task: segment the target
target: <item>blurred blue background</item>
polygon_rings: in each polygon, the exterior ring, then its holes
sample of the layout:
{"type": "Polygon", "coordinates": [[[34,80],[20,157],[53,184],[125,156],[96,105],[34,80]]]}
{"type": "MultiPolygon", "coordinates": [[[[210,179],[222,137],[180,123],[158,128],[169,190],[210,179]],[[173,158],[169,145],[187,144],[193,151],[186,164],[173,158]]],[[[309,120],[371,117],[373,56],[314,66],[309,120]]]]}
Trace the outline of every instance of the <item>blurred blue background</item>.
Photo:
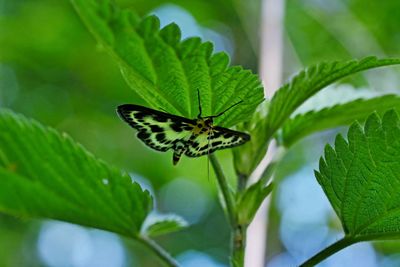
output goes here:
{"type": "MultiPolygon", "coordinates": [[[[184,157],[176,168],[171,165],[171,153],[159,153],[148,148],[135,138],[134,132],[118,119],[114,108],[121,103],[145,104],[124,82],[115,63],[97,44],[81,22],[68,1],[32,0],[0,0],[0,107],[9,108],[69,134],[97,156],[130,172],[132,176],[155,195],[157,211],[178,213],[191,223],[189,229],[156,239],[186,267],[211,266],[227,266],[229,231],[219,203],[213,174],[208,180],[206,158],[190,159],[184,157]]],[[[341,60],[370,55],[400,57],[400,1],[346,0],[329,1],[315,0],[289,0],[285,2],[283,75],[285,81],[305,66],[325,60],[341,60]]],[[[343,234],[338,220],[313,175],[326,143],[330,143],[338,132],[345,133],[346,129],[341,128],[314,135],[299,142],[290,149],[280,165],[276,176],[277,186],[273,193],[268,236],[267,266],[295,266],[335,240],[343,234]]],[[[60,222],[18,219],[0,213],[0,266],[156,266],[160,264],[149,251],[134,242],[109,233],[60,222]]],[[[164,1],[118,0],[117,4],[135,11],[140,15],[157,14],[163,26],[173,21],[181,27],[183,37],[196,36],[213,42],[216,51],[225,51],[230,54],[232,62],[258,72],[259,54],[260,0],[218,0],[164,1]]],[[[299,112],[331,105],[358,97],[369,97],[388,92],[396,92],[400,83],[400,73],[395,68],[374,70],[343,81],[319,94],[302,106],[299,112]]],[[[360,243],[344,250],[325,261],[319,266],[400,266],[400,242],[382,243],[360,243]]],[[[233,177],[230,151],[217,152],[228,174],[233,177]]]]}

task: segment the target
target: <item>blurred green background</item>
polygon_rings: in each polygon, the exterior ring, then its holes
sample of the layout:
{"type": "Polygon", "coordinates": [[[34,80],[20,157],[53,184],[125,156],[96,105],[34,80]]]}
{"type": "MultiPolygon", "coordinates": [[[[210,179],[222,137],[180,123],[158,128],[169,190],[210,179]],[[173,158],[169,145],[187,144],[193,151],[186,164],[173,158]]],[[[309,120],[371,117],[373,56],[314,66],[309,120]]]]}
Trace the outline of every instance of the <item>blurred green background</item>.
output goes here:
{"type": "MultiPolygon", "coordinates": [[[[146,147],[135,138],[134,132],[117,117],[115,111],[116,106],[123,103],[145,104],[125,83],[116,65],[88,32],[68,1],[32,0],[0,0],[0,107],[9,108],[69,134],[97,156],[129,172],[156,196],[157,211],[179,213],[193,225],[180,233],[167,235],[157,240],[185,266],[227,266],[229,232],[219,204],[213,174],[208,180],[206,158],[191,159],[183,158],[177,167],[173,167],[170,153],[159,153],[146,147]]],[[[400,0],[346,0],[329,1],[317,0],[287,0],[285,4],[284,35],[284,81],[305,66],[325,60],[341,60],[373,55],[384,57],[400,57],[400,0]]],[[[297,264],[340,236],[340,227],[327,201],[313,176],[313,170],[326,142],[331,142],[335,134],[346,130],[338,129],[312,136],[298,143],[290,150],[279,168],[277,176],[278,186],[273,195],[267,254],[268,266],[288,266],[297,264]]],[[[152,254],[132,241],[123,239],[109,233],[58,222],[20,219],[0,214],[0,266],[159,266],[152,254]]],[[[118,0],[118,5],[135,10],[139,15],[158,14],[163,26],[173,21],[182,27],[183,37],[196,35],[214,42],[216,51],[225,50],[231,55],[231,61],[257,72],[259,63],[259,36],[261,0],[214,0],[168,1],[118,0]]],[[[317,106],[325,106],[357,96],[367,96],[397,91],[400,84],[399,68],[392,68],[367,72],[328,89],[304,105],[303,110],[317,106]]],[[[396,242],[374,244],[364,243],[353,246],[325,262],[320,266],[337,266],[341,263],[369,266],[400,266],[400,244],[396,242]]],[[[230,151],[217,152],[229,174],[233,174],[230,151]]]]}

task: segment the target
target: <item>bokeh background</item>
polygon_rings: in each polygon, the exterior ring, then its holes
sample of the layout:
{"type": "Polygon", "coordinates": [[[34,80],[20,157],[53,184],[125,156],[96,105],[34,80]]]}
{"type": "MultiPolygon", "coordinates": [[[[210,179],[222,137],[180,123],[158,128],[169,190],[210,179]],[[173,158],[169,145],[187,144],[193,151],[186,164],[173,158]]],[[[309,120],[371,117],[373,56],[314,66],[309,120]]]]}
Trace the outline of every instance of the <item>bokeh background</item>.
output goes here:
{"type": "MultiPolygon", "coordinates": [[[[192,224],[189,228],[181,232],[160,237],[156,240],[175,256],[183,266],[226,266],[228,262],[228,227],[219,204],[214,176],[207,176],[207,162],[205,158],[193,159],[184,158],[176,168],[171,165],[171,153],[159,153],[147,148],[134,137],[134,132],[116,117],[115,106],[124,103],[146,104],[124,82],[116,64],[97,44],[81,22],[68,1],[38,0],[0,0],[0,107],[9,108],[69,134],[97,156],[127,171],[156,197],[156,209],[161,212],[173,212],[182,216],[192,224]]],[[[384,57],[400,57],[400,0],[377,1],[373,0],[286,0],[285,4],[283,26],[283,79],[287,80],[295,73],[306,66],[325,60],[341,60],[373,55],[384,57]]],[[[295,266],[342,235],[340,225],[313,174],[325,144],[330,143],[338,132],[345,133],[347,129],[341,128],[314,135],[299,142],[290,149],[279,168],[276,178],[278,185],[272,196],[268,234],[267,266],[295,266]]],[[[0,266],[160,266],[151,253],[134,242],[109,233],[60,222],[21,219],[0,214],[0,266]]],[[[173,21],[181,27],[183,37],[198,36],[215,43],[215,50],[230,53],[232,64],[240,64],[258,73],[260,46],[261,0],[212,0],[170,1],[118,0],[117,4],[135,11],[140,15],[157,14],[163,26],[173,21]]],[[[368,97],[389,92],[396,92],[400,87],[399,68],[370,71],[343,81],[319,94],[302,106],[301,110],[327,106],[357,97],[368,97]]],[[[320,266],[400,266],[400,242],[386,242],[382,243],[363,243],[354,245],[323,262],[320,266]]],[[[230,151],[217,152],[228,173],[232,175],[230,151]]]]}

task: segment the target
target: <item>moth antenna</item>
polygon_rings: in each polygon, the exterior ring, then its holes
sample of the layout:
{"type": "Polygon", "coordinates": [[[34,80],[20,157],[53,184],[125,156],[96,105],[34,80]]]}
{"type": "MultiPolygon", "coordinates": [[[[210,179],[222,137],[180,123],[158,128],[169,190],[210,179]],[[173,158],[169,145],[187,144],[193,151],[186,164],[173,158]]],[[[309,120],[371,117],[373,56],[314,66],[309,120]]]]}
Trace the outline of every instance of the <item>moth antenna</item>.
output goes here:
{"type": "Polygon", "coordinates": [[[167,111],[161,107],[159,107],[159,109],[167,113],[169,112],[167,111]]]}
{"type": "Polygon", "coordinates": [[[201,106],[200,93],[198,88],[197,90],[198,98],[199,112],[198,116],[196,117],[201,118],[202,111],[201,106]]]}
{"type": "Polygon", "coordinates": [[[234,104],[218,114],[213,116],[209,116],[212,118],[215,118],[220,116],[222,115],[229,110],[235,106],[243,102],[243,100],[240,101],[234,104]]]}

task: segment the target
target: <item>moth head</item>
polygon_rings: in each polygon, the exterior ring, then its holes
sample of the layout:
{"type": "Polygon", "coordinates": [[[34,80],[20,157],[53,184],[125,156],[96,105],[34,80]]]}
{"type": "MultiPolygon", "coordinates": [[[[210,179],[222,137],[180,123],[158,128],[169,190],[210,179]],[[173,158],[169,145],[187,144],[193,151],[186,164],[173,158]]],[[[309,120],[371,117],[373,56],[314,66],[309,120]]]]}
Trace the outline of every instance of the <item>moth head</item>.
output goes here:
{"type": "Polygon", "coordinates": [[[206,117],[204,120],[205,127],[206,126],[208,126],[209,127],[213,125],[213,117],[206,117]]]}

